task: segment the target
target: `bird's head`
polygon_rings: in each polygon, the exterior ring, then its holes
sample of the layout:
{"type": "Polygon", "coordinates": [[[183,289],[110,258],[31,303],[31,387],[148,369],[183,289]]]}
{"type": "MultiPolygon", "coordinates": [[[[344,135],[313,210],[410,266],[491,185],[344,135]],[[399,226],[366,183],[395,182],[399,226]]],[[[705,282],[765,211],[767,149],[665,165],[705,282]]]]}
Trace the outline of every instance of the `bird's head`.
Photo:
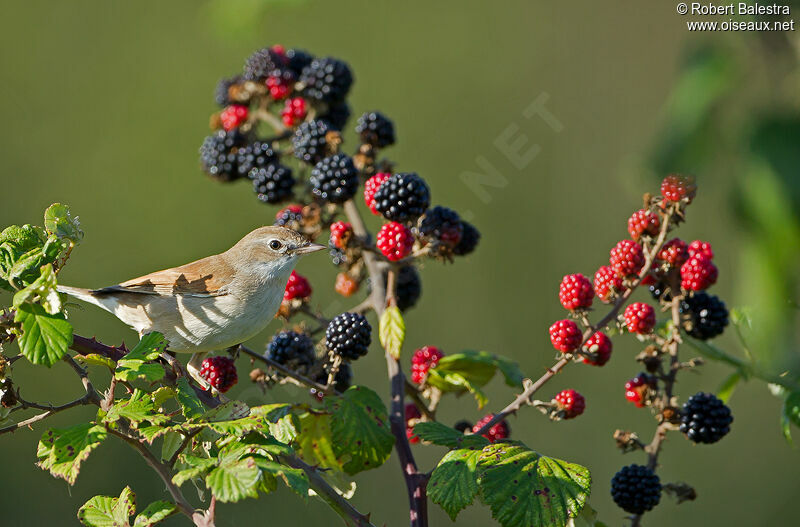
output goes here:
{"type": "Polygon", "coordinates": [[[301,256],[325,249],[324,245],[313,243],[301,234],[293,230],[278,226],[265,226],[254,230],[248,234],[228,251],[229,260],[236,267],[257,273],[267,278],[275,278],[282,279],[287,278],[301,256]]]}

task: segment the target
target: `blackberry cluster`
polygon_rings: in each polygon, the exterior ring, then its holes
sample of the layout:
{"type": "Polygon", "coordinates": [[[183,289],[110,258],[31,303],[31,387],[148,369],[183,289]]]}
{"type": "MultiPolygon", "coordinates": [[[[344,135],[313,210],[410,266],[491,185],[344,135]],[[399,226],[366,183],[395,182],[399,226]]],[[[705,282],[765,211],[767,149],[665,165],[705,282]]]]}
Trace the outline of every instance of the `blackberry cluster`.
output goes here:
{"type": "Polygon", "coordinates": [[[296,182],[292,175],[291,169],[279,164],[271,164],[263,168],[257,168],[250,171],[249,176],[252,179],[254,191],[260,201],[272,204],[287,200],[293,196],[293,187],[296,182]]]}
{"type": "Polygon", "coordinates": [[[680,419],[680,431],[686,434],[689,439],[696,443],[712,444],[716,442],[729,433],[731,424],[733,420],[730,410],[720,399],[709,393],[699,392],[688,399],[682,408],[680,419]]]}
{"type": "Polygon", "coordinates": [[[277,155],[267,142],[256,141],[245,145],[238,149],[236,157],[238,175],[245,177],[252,177],[250,173],[255,169],[260,169],[265,168],[278,161],[277,155]]]}
{"type": "Polygon", "coordinates": [[[315,101],[328,103],[343,100],[347,95],[353,82],[352,72],[346,62],[330,57],[313,59],[301,72],[300,81],[304,86],[302,91],[303,95],[315,101]]]}
{"type": "Polygon", "coordinates": [[[285,55],[279,52],[275,47],[261,49],[255,52],[247,59],[244,68],[244,79],[253,81],[264,80],[287,65],[287,59],[285,55]]]}
{"type": "Polygon", "coordinates": [[[680,306],[681,312],[684,316],[683,325],[688,334],[700,340],[707,340],[722,334],[729,321],[729,313],[724,303],[717,296],[708,294],[704,292],[696,292],[691,296],[685,299],[680,306]]]}
{"type": "Polygon", "coordinates": [[[343,101],[338,101],[328,105],[327,109],[319,118],[325,121],[335,130],[340,131],[344,129],[351,115],[351,110],[348,104],[343,101]]]}
{"type": "Polygon", "coordinates": [[[434,241],[440,242],[446,246],[451,248],[455,246],[459,243],[463,233],[463,227],[462,222],[458,214],[451,209],[441,206],[436,206],[426,212],[419,225],[419,231],[420,235],[434,241]]]}
{"type": "Polygon", "coordinates": [[[644,466],[634,464],[624,467],[613,476],[611,483],[611,492],[614,502],[625,511],[634,514],[641,514],[654,508],[660,502],[661,488],[660,479],[652,470],[644,466]]]}
{"type": "Polygon", "coordinates": [[[407,222],[415,219],[425,213],[430,203],[430,192],[427,183],[415,173],[399,173],[393,175],[381,184],[374,195],[375,205],[376,210],[386,218],[392,221],[407,222]]]}
{"type": "Polygon", "coordinates": [[[315,359],[314,344],[310,337],[306,334],[293,331],[282,331],[273,337],[267,348],[267,356],[268,358],[293,370],[307,369],[314,363],[315,359]]]}
{"type": "Polygon", "coordinates": [[[245,143],[245,137],[237,130],[228,131],[220,130],[205,138],[200,150],[201,163],[204,171],[211,176],[222,181],[233,181],[238,177],[237,152],[245,143]]]}
{"type": "Polygon", "coordinates": [[[359,186],[358,172],[349,156],[342,154],[336,154],[320,160],[312,170],[309,180],[314,195],[332,203],[343,203],[354,196],[359,186]]]}
{"type": "Polygon", "coordinates": [[[229,78],[224,78],[219,81],[215,91],[215,102],[222,107],[238,102],[230,98],[230,88],[235,85],[240,83],[243,80],[241,75],[237,75],[229,78]]]}
{"type": "Polygon", "coordinates": [[[462,236],[458,243],[453,249],[453,253],[459,256],[463,256],[472,253],[478,245],[481,235],[477,228],[468,222],[462,221],[462,236]]]}
{"type": "Polygon", "coordinates": [[[394,144],[396,140],[393,122],[378,111],[364,113],[358,120],[357,125],[355,130],[360,136],[362,142],[377,148],[383,148],[394,144]]]}
{"type": "Polygon", "coordinates": [[[326,330],[326,344],[329,351],[347,360],[354,360],[366,354],[371,341],[371,327],[366,318],[362,314],[346,312],[336,316],[329,324],[326,330]]]}
{"type": "Polygon", "coordinates": [[[324,158],[326,154],[327,146],[326,134],[333,129],[326,121],[320,120],[313,120],[302,124],[295,130],[292,140],[295,157],[310,164],[315,164],[324,158]]]}

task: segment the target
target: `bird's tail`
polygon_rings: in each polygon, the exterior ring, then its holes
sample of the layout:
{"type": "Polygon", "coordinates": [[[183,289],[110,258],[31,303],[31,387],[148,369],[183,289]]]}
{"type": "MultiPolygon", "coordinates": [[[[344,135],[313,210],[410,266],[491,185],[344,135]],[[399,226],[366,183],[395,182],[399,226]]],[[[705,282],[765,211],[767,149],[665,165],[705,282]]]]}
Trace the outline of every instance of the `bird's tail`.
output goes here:
{"type": "Polygon", "coordinates": [[[107,305],[97,296],[96,296],[92,290],[61,285],[57,285],[57,291],[100,307],[105,310],[113,313],[111,306],[107,305]]]}

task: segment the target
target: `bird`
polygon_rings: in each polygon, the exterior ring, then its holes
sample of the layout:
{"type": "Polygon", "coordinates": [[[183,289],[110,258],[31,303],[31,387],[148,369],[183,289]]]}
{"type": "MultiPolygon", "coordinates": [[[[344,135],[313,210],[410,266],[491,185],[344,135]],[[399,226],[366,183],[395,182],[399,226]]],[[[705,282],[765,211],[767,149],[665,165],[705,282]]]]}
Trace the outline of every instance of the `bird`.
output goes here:
{"type": "Polygon", "coordinates": [[[300,257],[327,248],[311,242],[298,232],[279,226],[264,226],[250,232],[228,250],[181,266],[158,271],[114,285],[97,289],[89,289],[58,285],[58,291],[106,310],[136,331],[140,337],[155,331],[165,336],[168,350],[178,353],[194,353],[187,366],[191,376],[207,388],[208,384],[198,374],[205,353],[237,346],[258,334],[274,317],[281,303],[287,282],[300,257]]]}

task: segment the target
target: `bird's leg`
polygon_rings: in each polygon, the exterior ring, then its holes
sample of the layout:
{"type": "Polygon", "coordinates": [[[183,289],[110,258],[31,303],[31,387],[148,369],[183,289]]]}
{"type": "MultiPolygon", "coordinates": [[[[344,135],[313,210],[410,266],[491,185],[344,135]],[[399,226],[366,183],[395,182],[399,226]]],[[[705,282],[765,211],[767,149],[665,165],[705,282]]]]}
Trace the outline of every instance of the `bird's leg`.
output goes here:
{"type": "Polygon", "coordinates": [[[187,364],[187,370],[190,376],[203,388],[207,390],[212,387],[207,381],[201,377],[200,370],[202,366],[202,362],[207,353],[206,351],[201,353],[194,353],[187,364]]]}

